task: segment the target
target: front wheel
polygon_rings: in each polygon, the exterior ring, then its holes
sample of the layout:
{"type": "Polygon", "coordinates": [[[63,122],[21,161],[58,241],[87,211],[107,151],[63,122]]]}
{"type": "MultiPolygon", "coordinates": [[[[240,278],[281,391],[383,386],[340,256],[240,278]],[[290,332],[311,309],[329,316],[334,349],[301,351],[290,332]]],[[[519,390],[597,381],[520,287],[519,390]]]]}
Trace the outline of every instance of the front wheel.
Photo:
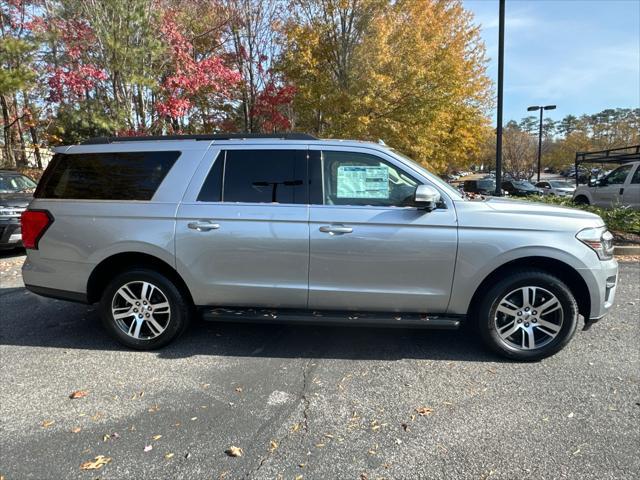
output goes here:
{"type": "Polygon", "coordinates": [[[143,350],[149,350],[159,348],[169,343],[185,330],[190,320],[190,307],[183,294],[172,281],[155,271],[139,268],[119,274],[110,282],[103,294],[100,305],[102,323],[112,336],[127,347],[143,350]]]}
{"type": "Polygon", "coordinates": [[[503,356],[513,359],[527,361],[539,360],[550,356],[561,350],[570,340],[576,331],[578,316],[577,302],[569,289],[562,281],[546,272],[532,270],[512,273],[492,287],[481,302],[478,311],[478,323],[483,340],[489,348],[503,356]]]}

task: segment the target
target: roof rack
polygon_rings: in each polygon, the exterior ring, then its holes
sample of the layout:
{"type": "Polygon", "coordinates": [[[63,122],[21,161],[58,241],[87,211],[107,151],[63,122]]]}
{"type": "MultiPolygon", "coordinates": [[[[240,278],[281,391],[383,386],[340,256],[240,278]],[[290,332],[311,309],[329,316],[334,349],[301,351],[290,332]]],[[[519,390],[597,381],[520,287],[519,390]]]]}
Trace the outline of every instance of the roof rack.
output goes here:
{"type": "Polygon", "coordinates": [[[90,138],[81,143],[84,145],[107,144],[118,142],[152,141],[165,140],[188,140],[205,141],[220,140],[243,139],[270,139],[293,140],[318,140],[318,138],[309,134],[294,132],[289,132],[285,133],[274,133],[270,134],[252,133],[205,134],[185,135],[169,135],[116,137],[118,136],[104,137],[96,137],[90,138]]]}
{"type": "Polygon", "coordinates": [[[576,186],[578,183],[578,166],[583,163],[598,163],[602,164],[609,163],[622,164],[636,161],[640,161],[640,145],[633,145],[633,146],[614,148],[605,150],[588,152],[576,152],[575,162],[576,186]]]}

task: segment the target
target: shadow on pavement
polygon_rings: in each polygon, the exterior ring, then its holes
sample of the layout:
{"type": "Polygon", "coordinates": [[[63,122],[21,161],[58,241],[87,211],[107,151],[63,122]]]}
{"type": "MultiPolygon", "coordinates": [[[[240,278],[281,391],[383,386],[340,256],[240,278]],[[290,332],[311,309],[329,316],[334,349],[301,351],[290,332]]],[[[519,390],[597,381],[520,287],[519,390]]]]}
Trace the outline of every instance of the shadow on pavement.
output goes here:
{"type": "MultiPolygon", "coordinates": [[[[472,333],[465,330],[450,331],[392,328],[318,326],[220,322],[207,322],[197,319],[182,337],[163,349],[147,353],[162,359],[186,358],[198,355],[283,358],[314,358],[372,360],[428,359],[466,361],[502,361],[486,351],[472,333]]],[[[21,288],[0,288],[0,345],[116,351],[129,351],[107,335],[100,323],[97,307],[71,303],[39,297],[21,288]]]]}

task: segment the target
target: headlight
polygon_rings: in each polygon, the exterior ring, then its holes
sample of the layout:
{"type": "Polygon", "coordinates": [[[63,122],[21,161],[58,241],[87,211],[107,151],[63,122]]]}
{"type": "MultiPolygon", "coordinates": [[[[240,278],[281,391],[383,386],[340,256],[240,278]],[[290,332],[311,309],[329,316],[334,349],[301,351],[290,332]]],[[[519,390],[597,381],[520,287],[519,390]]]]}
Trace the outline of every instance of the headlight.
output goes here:
{"type": "Polygon", "coordinates": [[[600,227],[596,228],[588,228],[580,231],[575,237],[595,251],[601,260],[610,260],[613,256],[613,235],[604,227],[600,227]]]}

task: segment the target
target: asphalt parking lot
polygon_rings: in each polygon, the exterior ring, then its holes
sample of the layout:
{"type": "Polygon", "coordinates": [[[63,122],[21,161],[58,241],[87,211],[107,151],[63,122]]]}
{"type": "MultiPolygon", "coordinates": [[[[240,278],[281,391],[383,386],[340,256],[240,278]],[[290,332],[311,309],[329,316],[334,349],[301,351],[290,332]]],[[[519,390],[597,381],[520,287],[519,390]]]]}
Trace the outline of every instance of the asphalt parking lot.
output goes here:
{"type": "Polygon", "coordinates": [[[16,269],[22,257],[4,257],[0,295],[0,475],[4,480],[25,479],[381,479],[467,478],[472,479],[631,479],[640,477],[640,264],[623,262],[614,313],[587,332],[580,332],[563,352],[537,364],[506,363],[488,353],[465,332],[208,323],[198,322],[176,343],[158,352],[135,352],[122,349],[103,332],[94,307],[40,298],[23,289],[16,269]],[[80,465],[100,457],[105,464],[97,469],[83,470],[80,465]],[[232,457],[224,452],[235,445],[243,455],[232,457]],[[69,399],[76,390],[87,396],[69,399]]]}

